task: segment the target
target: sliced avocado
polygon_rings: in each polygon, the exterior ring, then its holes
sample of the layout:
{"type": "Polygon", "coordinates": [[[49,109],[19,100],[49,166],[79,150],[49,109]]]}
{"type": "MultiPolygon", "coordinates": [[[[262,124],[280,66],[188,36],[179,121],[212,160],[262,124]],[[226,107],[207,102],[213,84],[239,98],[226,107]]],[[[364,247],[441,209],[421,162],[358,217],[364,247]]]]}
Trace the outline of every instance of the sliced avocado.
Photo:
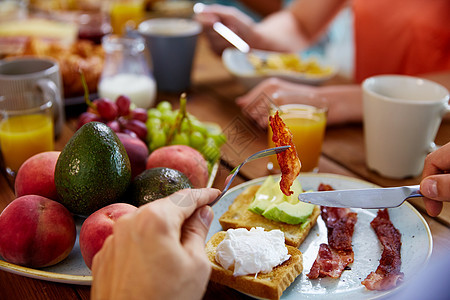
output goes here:
{"type": "Polygon", "coordinates": [[[293,192],[293,194],[289,196],[284,195],[286,201],[290,203],[294,204],[299,202],[298,195],[303,192],[303,189],[299,180],[295,180],[292,185],[291,188],[291,189],[293,192]]]}
{"type": "Polygon", "coordinates": [[[268,176],[255,194],[254,198],[250,205],[248,209],[253,212],[258,214],[262,214],[271,204],[278,203],[283,201],[283,194],[274,180],[272,176],[268,176]]]}
{"type": "Polygon", "coordinates": [[[301,223],[306,222],[313,211],[314,205],[308,203],[300,202],[293,204],[285,201],[280,203],[272,205],[265,210],[262,215],[267,218],[276,221],[283,222],[289,224],[297,224],[301,223]]]}

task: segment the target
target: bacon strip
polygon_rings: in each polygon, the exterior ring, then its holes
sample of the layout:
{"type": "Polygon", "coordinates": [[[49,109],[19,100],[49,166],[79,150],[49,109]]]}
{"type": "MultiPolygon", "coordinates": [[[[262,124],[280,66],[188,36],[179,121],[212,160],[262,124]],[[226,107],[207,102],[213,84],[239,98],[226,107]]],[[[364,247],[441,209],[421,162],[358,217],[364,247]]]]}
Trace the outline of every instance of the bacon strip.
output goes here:
{"type": "MultiPolygon", "coordinates": [[[[311,279],[315,279],[328,276],[334,278],[339,278],[346,267],[354,261],[354,253],[352,247],[352,238],[357,218],[357,214],[351,211],[347,208],[341,208],[321,206],[321,216],[325,223],[327,228],[328,245],[326,244],[321,244],[319,250],[318,255],[307,277],[311,279]]],[[[319,190],[332,190],[332,186],[320,184],[319,190]]]]}
{"type": "Polygon", "coordinates": [[[370,224],[375,231],[379,240],[383,247],[383,250],[379,264],[375,272],[371,272],[362,283],[368,290],[385,290],[393,288],[403,281],[404,274],[400,272],[401,264],[401,235],[398,229],[395,228],[390,220],[389,214],[387,209],[377,211],[377,215],[370,224]]]}
{"type": "Polygon", "coordinates": [[[282,120],[279,115],[278,110],[274,116],[269,116],[270,125],[273,133],[272,140],[277,147],[281,146],[290,145],[291,147],[286,150],[282,152],[277,154],[277,160],[279,164],[281,170],[281,174],[280,188],[283,193],[288,196],[294,193],[290,189],[291,185],[300,173],[301,165],[293,140],[292,134],[289,129],[282,120]]]}

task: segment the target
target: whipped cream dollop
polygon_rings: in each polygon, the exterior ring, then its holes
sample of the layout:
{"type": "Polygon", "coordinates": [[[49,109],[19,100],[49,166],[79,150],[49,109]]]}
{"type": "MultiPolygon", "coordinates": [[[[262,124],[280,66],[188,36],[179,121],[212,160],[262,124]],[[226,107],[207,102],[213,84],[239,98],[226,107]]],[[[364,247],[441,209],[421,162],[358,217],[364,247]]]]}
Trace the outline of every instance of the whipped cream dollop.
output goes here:
{"type": "Polygon", "coordinates": [[[265,231],[262,227],[257,227],[250,230],[244,228],[232,229],[227,229],[226,236],[216,249],[216,254],[215,259],[223,268],[228,269],[234,265],[234,276],[239,276],[251,274],[266,273],[270,272],[274,268],[290,258],[285,242],[285,238],[283,232],[278,230],[265,231]]]}

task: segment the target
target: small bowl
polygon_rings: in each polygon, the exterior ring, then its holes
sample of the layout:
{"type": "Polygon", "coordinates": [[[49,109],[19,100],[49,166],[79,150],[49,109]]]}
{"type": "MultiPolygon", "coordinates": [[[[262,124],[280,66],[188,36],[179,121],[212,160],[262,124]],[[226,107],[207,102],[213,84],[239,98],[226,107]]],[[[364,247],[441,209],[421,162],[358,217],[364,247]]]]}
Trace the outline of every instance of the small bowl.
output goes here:
{"type": "MultiPolygon", "coordinates": [[[[268,70],[265,72],[258,72],[249,60],[248,58],[248,54],[240,52],[239,50],[232,48],[226,48],[222,55],[222,60],[227,70],[239,79],[246,88],[251,89],[264,79],[271,77],[275,77],[289,81],[299,83],[313,85],[318,85],[330,79],[336,75],[337,71],[337,67],[327,64],[318,58],[315,58],[321,68],[329,68],[329,72],[322,74],[311,74],[286,70],[268,70]]],[[[259,50],[252,50],[252,54],[265,59],[271,54],[279,54],[281,53],[259,50]]],[[[312,56],[308,57],[300,57],[303,59],[308,59],[312,56]]]]}

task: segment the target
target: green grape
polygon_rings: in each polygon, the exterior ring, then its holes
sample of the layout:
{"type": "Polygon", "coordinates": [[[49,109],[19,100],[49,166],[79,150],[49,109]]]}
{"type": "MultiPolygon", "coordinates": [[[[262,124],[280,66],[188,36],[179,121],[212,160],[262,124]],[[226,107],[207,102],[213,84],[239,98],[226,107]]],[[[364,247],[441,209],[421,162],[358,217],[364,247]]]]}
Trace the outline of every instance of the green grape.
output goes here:
{"type": "Polygon", "coordinates": [[[175,113],[172,111],[164,111],[163,113],[162,111],[161,120],[164,122],[170,124],[174,124],[176,117],[176,113],[175,113]]]}
{"type": "Polygon", "coordinates": [[[197,120],[193,119],[192,121],[191,119],[192,130],[198,131],[202,133],[203,135],[207,135],[208,133],[208,131],[205,125],[201,122],[197,120]]]}
{"type": "Polygon", "coordinates": [[[151,131],[160,130],[161,126],[161,120],[157,118],[149,118],[146,123],[146,124],[148,131],[151,131]]]}
{"type": "Polygon", "coordinates": [[[218,147],[219,147],[226,143],[226,136],[222,133],[220,133],[216,135],[210,135],[211,138],[214,139],[215,142],[218,147]]]}
{"type": "Polygon", "coordinates": [[[190,132],[191,130],[189,121],[186,119],[184,119],[181,124],[181,131],[184,132],[190,132]]]}
{"type": "Polygon", "coordinates": [[[170,103],[167,101],[163,101],[159,103],[158,104],[156,108],[161,112],[172,111],[172,107],[170,103]]]}
{"type": "Polygon", "coordinates": [[[153,109],[155,108],[148,110],[147,115],[148,113],[148,118],[151,119],[157,119],[161,118],[162,112],[157,109],[153,109]]]}
{"type": "Polygon", "coordinates": [[[175,134],[172,140],[171,144],[174,145],[189,145],[189,138],[187,134],[182,132],[180,133],[175,134]]]}
{"type": "Polygon", "coordinates": [[[201,150],[202,154],[206,157],[207,160],[213,163],[219,159],[220,157],[220,150],[217,146],[214,140],[210,137],[208,137],[202,149],[201,150]]]}
{"type": "Polygon", "coordinates": [[[199,131],[195,131],[191,133],[190,138],[190,146],[200,151],[205,143],[205,138],[202,133],[199,132],[199,131]]]}
{"type": "Polygon", "coordinates": [[[159,131],[155,132],[149,141],[150,141],[150,145],[149,147],[151,151],[152,151],[160,147],[165,146],[167,137],[163,131],[159,131]]]}

